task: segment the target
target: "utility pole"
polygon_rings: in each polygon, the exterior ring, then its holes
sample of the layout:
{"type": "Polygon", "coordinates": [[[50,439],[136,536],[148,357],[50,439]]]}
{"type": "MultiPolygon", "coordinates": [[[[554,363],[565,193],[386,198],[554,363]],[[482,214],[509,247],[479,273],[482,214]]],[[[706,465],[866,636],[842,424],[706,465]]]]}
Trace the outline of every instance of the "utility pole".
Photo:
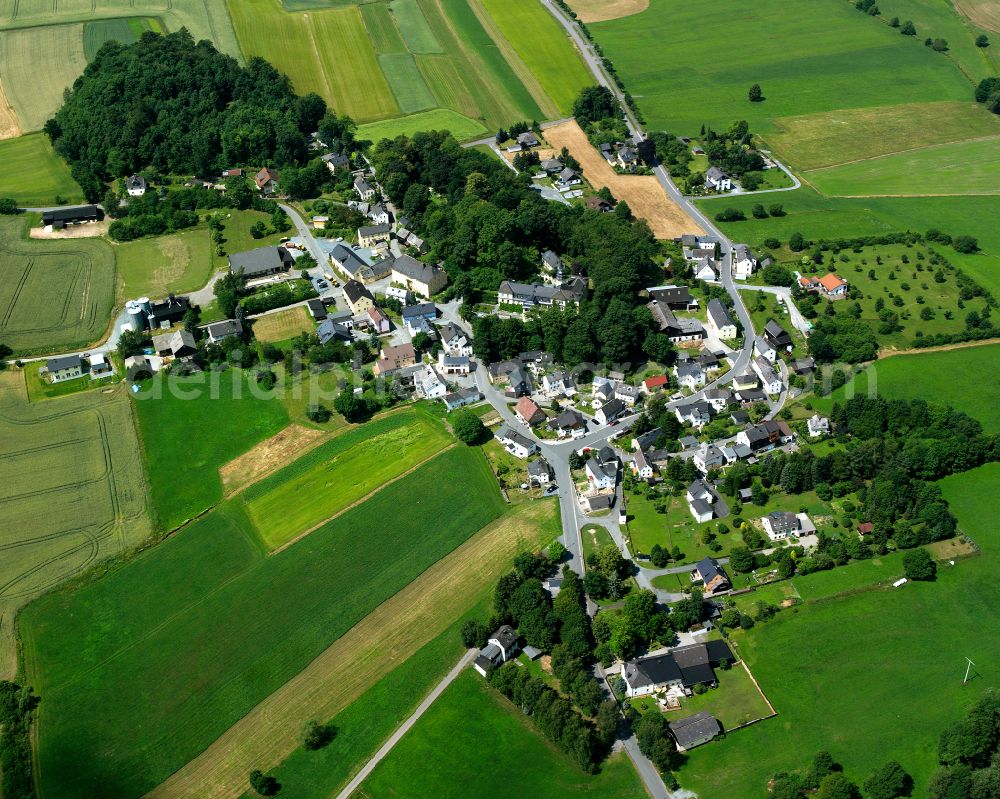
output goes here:
{"type": "Polygon", "coordinates": [[[970,671],[975,665],[972,660],[966,657],[967,665],[965,676],[963,680],[963,685],[967,683],[969,679],[970,671]]]}

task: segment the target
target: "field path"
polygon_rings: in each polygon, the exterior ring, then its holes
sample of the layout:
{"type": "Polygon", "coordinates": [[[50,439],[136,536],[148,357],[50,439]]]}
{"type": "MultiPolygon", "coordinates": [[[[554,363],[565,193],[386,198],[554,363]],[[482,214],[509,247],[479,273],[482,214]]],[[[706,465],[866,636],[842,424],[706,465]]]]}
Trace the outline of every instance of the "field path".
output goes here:
{"type": "Polygon", "coordinates": [[[992,345],[1000,343],[1000,338],[992,338],[975,341],[962,342],[923,348],[914,348],[901,350],[891,349],[880,350],[878,354],[878,359],[883,360],[889,357],[904,355],[913,355],[927,353],[947,351],[992,345]]]}
{"type": "Polygon", "coordinates": [[[266,771],[276,766],[299,747],[298,736],[302,723],[310,719],[328,721],[423,645],[440,634],[471,609],[519,551],[543,545],[553,507],[548,503],[539,502],[522,506],[491,523],[369,614],[315,659],[305,669],[253,709],[206,750],[147,795],[150,799],[235,799],[245,793],[247,774],[255,767],[266,771]]]}
{"type": "Polygon", "coordinates": [[[447,675],[438,683],[421,703],[412,715],[405,720],[345,788],[337,795],[335,799],[349,799],[355,790],[359,788],[363,782],[443,692],[475,658],[477,650],[469,649],[447,675]]]}
{"type": "Polygon", "coordinates": [[[580,164],[585,178],[596,190],[606,186],[618,201],[625,200],[635,216],[644,219],[657,239],[673,239],[689,233],[704,233],[701,227],[667,196],[656,176],[619,175],[590,143],[585,133],[574,119],[547,127],[543,127],[543,134],[557,152],[565,146],[580,164]]]}

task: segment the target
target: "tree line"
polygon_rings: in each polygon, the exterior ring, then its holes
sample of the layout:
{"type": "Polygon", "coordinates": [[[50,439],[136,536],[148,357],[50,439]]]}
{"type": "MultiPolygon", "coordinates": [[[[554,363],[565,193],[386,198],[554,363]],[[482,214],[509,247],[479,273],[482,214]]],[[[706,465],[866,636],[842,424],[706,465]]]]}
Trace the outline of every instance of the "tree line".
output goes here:
{"type": "Polygon", "coordinates": [[[30,729],[33,713],[40,700],[31,687],[0,679],[0,770],[2,777],[0,793],[7,799],[33,799],[35,795],[33,777],[30,729]]]}

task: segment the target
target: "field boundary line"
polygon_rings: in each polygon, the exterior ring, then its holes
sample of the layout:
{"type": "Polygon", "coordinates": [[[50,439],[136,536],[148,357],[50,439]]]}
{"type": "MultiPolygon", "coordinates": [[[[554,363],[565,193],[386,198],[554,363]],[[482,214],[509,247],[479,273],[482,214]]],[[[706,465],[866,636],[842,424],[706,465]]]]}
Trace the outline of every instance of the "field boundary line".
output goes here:
{"type": "Polygon", "coordinates": [[[279,547],[268,552],[266,557],[271,557],[278,554],[345,513],[363,503],[389,486],[409,475],[432,460],[458,446],[457,442],[454,442],[419,462],[400,474],[384,483],[330,516],[315,524],[311,527],[300,533],[279,547]]]}
{"type": "MultiPolygon", "coordinates": [[[[890,357],[905,355],[915,355],[924,353],[939,352],[983,346],[1000,344],[1000,338],[991,338],[982,340],[963,342],[958,342],[951,344],[941,345],[923,348],[913,348],[902,350],[880,350],[878,353],[878,360],[883,360],[890,357]]],[[[870,365],[876,362],[869,362],[870,365]]]]}
{"type": "Polygon", "coordinates": [[[951,146],[958,144],[981,142],[1000,139],[1000,133],[992,135],[958,139],[945,142],[939,142],[920,146],[910,147],[870,156],[799,170],[803,174],[823,171],[843,166],[890,157],[906,153],[951,146]]]}
{"type": "MultiPolygon", "coordinates": [[[[230,499],[272,475],[322,445],[341,436],[345,433],[355,429],[354,424],[334,431],[321,431],[321,435],[307,442],[303,448],[296,452],[293,460],[286,462],[276,462],[247,483],[224,491],[223,500],[230,499]]],[[[253,448],[222,465],[219,470],[221,475],[222,470],[234,462],[240,459],[253,450],[253,448]]],[[[279,435],[298,423],[291,422],[276,435],[279,435]]],[[[261,444],[271,439],[265,439],[261,444]]]]}

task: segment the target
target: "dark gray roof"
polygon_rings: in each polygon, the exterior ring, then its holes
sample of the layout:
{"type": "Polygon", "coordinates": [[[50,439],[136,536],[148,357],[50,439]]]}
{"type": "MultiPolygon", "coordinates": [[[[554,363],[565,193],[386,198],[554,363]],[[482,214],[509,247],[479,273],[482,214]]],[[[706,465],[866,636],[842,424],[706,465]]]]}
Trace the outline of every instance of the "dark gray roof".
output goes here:
{"type": "Polygon", "coordinates": [[[732,325],[733,321],[730,316],[727,309],[719,299],[714,298],[708,303],[707,310],[708,314],[717,328],[722,328],[723,326],[732,325]]]}
{"type": "Polygon", "coordinates": [[[718,574],[723,573],[717,561],[711,557],[705,557],[696,564],[696,569],[706,583],[718,574]]]}
{"type": "Polygon", "coordinates": [[[511,648],[515,646],[517,642],[517,635],[513,628],[508,625],[502,625],[490,636],[490,640],[496,640],[505,650],[509,652],[511,648]]]}
{"type": "Polygon", "coordinates": [[[361,284],[353,280],[349,280],[345,282],[343,289],[346,297],[352,303],[363,297],[367,297],[372,300],[374,299],[370,292],[361,284]]]}
{"type": "Polygon", "coordinates": [[[358,228],[358,232],[359,236],[370,236],[380,234],[388,234],[390,230],[390,225],[387,223],[381,223],[375,225],[365,226],[358,228]]]}
{"type": "Polygon", "coordinates": [[[701,499],[693,499],[690,504],[695,513],[700,516],[712,512],[712,505],[709,503],[701,499]]]}
{"type": "Polygon", "coordinates": [[[623,676],[625,680],[633,689],[650,685],[661,685],[682,680],[680,669],[670,653],[662,655],[644,658],[626,663],[623,669],[623,676]]]}
{"type": "Polygon", "coordinates": [[[393,265],[393,270],[405,276],[405,277],[423,282],[429,282],[434,276],[438,269],[437,267],[421,262],[411,256],[404,254],[396,259],[393,265]]]}
{"type": "Polygon", "coordinates": [[[53,372],[71,368],[82,368],[82,357],[78,354],[74,355],[58,356],[47,361],[46,366],[49,372],[53,372]]]}
{"type": "Polygon", "coordinates": [[[549,420],[547,427],[554,430],[584,426],[587,420],[577,411],[573,409],[566,409],[557,416],[549,420]]]}
{"type": "Polygon", "coordinates": [[[665,287],[658,287],[650,290],[649,293],[652,299],[659,303],[663,303],[669,305],[682,305],[687,306],[691,301],[690,291],[688,286],[667,286],[665,287]]]}
{"type": "Polygon", "coordinates": [[[235,273],[241,270],[245,276],[249,277],[285,268],[290,265],[292,259],[284,248],[273,246],[266,246],[251,250],[229,255],[228,259],[231,272],[235,273]]]}
{"type": "Polygon", "coordinates": [[[212,338],[218,339],[236,335],[241,335],[243,332],[243,323],[236,319],[232,319],[213,323],[206,325],[206,330],[212,338]]]}
{"type": "Polygon", "coordinates": [[[771,338],[775,342],[790,341],[790,336],[774,319],[769,319],[764,328],[765,335],[771,338]]]}
{"type": "Polygon", "coordinates": [[[401,316],[404,320],[421,317],[436,317],[436,306],[430,302],[406,306],[401,310],[401,316]]]}
{"type": "Polygon", "coordinates": [[[85,205],[67,208],[59,208],[52,210],[43,212],[42,216],[43,224],[48,225],[54,222],[62,222],[88,220],[99,220],[103,218],[103,211],[95,205],[85,205]]]}
{"type": "Polygon", "coordinates": [[[691,716],[677,721],[669,722],[669,727],[678,745],[685,750],[701,745],[710,741],[721,732],[721,724],[709,713],[702,711],[691,716]]]}
{"type": "Polygon", "coordinates": [[[528,464],[527,470],[529,475],[536,476],[552,474],[548,462],[543,458],[538,458],[528,464]]]}
{"type": "Polygon", "coordinates": [[[352,339],[352,333],[350,329],[344,325],[333,321],[331,317],[322,321],[317,330],[317,336],[322,344],[326,344],[335,339],[339,339],[349,341],[352,339]]]}
{"type": "Polygon", "coordinates": [[[615,398],[602,405],[601,409],[606,418],[619,415],[625,410],[625,405],[620,399],[615,398]]]}

